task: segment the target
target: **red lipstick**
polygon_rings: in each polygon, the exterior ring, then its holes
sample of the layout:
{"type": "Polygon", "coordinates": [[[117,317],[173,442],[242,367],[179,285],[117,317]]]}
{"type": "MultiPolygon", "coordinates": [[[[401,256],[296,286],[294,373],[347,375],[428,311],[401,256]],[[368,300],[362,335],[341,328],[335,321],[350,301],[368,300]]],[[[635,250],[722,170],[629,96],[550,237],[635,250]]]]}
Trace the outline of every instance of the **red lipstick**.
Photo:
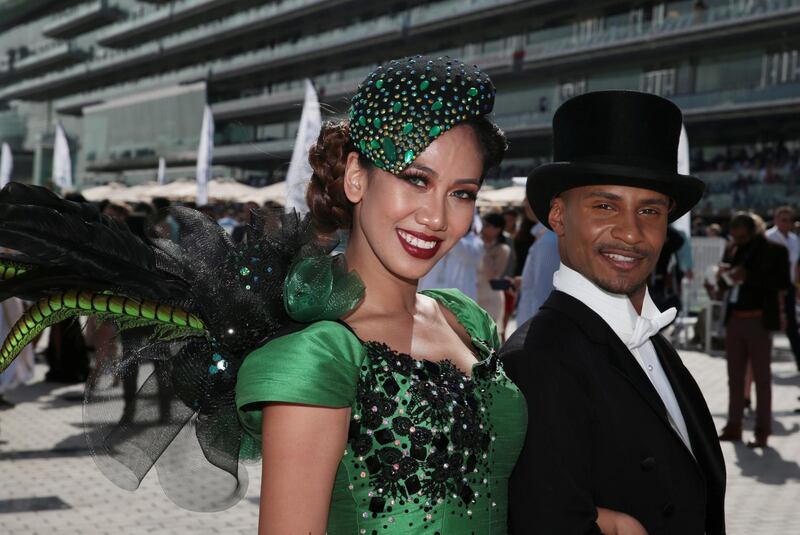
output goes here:
{"type": "Polygon", "coordinates": [[[396,234],[401,244],[407,253],[416,258],[426,260],[435,256],[438,251],[442,240],[438,238],[421,233],[402,229],[397,229],[396,234]],[[403,236],[403,234],[416,238],[423,241],[431,242],[435,242],[434,246],[430,248],[426,248],[418,247],[408,242],[403,236]]]}

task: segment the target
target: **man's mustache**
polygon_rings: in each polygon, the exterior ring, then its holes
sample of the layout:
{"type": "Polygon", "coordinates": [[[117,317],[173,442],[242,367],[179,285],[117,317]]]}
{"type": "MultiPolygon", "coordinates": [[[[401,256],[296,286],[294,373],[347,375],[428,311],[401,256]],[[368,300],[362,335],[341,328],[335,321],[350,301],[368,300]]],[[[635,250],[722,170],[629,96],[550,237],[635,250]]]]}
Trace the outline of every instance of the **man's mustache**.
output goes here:
{"type": "Polygon", "coordinates": [[[633,257],[644,259],[651,257],[652,252],[639,247],[621,243],[604,243],[596,245],[595,244],[594,251],[601,254],[610,252],[628,254],[633,257]]]}

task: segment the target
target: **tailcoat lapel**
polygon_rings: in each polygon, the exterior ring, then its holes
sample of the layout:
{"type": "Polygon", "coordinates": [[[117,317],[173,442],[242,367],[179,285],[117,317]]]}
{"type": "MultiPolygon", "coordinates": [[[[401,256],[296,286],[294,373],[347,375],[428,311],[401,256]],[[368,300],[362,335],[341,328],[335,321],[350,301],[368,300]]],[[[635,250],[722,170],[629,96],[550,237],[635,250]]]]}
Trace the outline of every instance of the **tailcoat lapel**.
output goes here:
{"type": "MultiPolygon", "coordinates": [[[[584,332],[594,341],[608,346],[608,360],[613,369],[624,377],[651,408],[664,425],[670,429],[677,440],[686,449],[685,445],[670,421],[665,407],[657,392],[641,367],[631,352],[602,318],[582,302],[563,292],[554,291],[542,307],[558,310],[574,319],[584,332]]],[[[665,370],[673,386],[674,381],[669,371],[665,370]]],[[[686,448],[687,454],[692,455],[691,451],[686,448]]],[[[680,405],[683,412],[685,405],[680,405]]]]}
{"type": "Polygon", "coordinates": [[[709,427],[710,415],[701,392],[683,365],[676,351],[664,337],[659,334],[651,339],[666,375],[669,380],[685,421],[690,436],[693,452],[698,462],[703,468],[704,475],[710,487],[717,488],[723,487],[726,478],[724,465],[719,462],[722,457],[718,439],[714,433],[708,433],[709,429],[714,430],[713,421],[709,427]]]}

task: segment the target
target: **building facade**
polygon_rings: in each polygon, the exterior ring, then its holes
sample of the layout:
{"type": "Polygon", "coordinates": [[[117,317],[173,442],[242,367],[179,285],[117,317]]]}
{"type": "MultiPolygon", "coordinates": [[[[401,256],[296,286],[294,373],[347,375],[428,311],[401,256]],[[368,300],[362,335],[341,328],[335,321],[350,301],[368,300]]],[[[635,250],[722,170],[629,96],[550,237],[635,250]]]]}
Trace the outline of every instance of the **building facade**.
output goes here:
{"type": "Polygon", "coordinates": [[[11,143],[17,180],[48,183],[54,126],[60,121],[70,139],[77,183],[85,185],[117,180],[131,182],[154,179],[159,156],[165,158],[172,177],[192,175],[204,104],[210,105],[216,122],[214,171],[261,185],[283,178],[297,129],[307,77],[314,82],[327,117],[343,116],[357,83],[376,65],[391,58],[419,53],[456,56],[489,72],[499,89],[494,116],[510,137],[510,155],[496,178],[527,174],[531,167],[550,158],[550,120],[560,102],[584,91],[607,89],[644,90],[670,98],[682,108],[692,151],[693,169],[710,184],[703,209],[713,213],[748,206],[760,209],[795,196],[800,141],[800,0],[603,1],[527,0],[354,1],[350,0],[96,0],[88,1],[0,0],[0,140],[11,143]]]}

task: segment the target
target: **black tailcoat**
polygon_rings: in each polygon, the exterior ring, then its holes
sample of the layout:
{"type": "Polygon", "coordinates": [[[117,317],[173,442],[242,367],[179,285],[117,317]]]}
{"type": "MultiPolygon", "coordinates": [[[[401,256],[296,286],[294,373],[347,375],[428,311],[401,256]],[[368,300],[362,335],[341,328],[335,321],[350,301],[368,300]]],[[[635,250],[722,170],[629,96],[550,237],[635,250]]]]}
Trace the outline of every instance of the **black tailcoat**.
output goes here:
{"type": "Polygon", "coordinates": [[[509,528],[514,535],[577,535],[601,533],[596,524],[596,506],[627,513],[638,519],[651,535],[724,535],[725,466],[714,425],[701,391],[668,341],[659,334],[651,339],[684,416],[693,450],[689,451],[671,425],[661,399],[633,355],[603,319],[579,300],[555,290],[535,317],[519,328],[500,350],[506,372],[527,398],[529,419],[527,437],[509,485],[509,528]]]}

